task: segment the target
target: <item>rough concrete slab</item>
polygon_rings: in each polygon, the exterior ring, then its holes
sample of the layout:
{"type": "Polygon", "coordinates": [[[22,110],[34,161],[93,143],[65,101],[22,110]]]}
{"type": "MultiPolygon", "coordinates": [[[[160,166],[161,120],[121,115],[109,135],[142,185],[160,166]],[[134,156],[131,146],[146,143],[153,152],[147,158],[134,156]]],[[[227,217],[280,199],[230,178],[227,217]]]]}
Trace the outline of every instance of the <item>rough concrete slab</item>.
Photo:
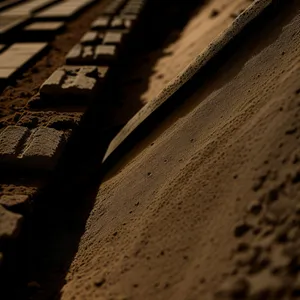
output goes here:
{"type": "Polygon", "coordinates": [[[144,3],[139,1],[129,1],[124,7],[122,10],[122,13],[127,14],[134,14],[138,15],[140,13],[144,6],[144,3]]]}
{"type": "Polygon", "coordinates": [[[105,45],[121,45],[123,41],[124,38],[124,34],[121,32],[115,32],[111,31],[113,32],[106,32],[105,36],[104,34],[103,43],[105,45]]]}
{"type": "Polygon", "coordinates": [[[101,63],[110,62],[114,61],[117,57],[117,49],[115,45],[100,45],[95,48],[94,60],[95,58],[96,63],[101,63]]]}
{"type": "Polygon", "coordinates": [[[28,128],[20,126],[8,126],[1,132],[0,139],[0,163],[1,167],[21,169],[29,170],[36,169],[44,171],[49,171],[53,170],[62,151],[66,140],[66,135],[64,131],[60,131],[52,128],[40,127],[30,130],[28,128]]]}
{"type": "Polygon", "coordinates": [[[110,24],[110,29],[131,29],[134,23],[134,20],[127,19],[121,16],[117,16],[113,18],[110,24]]]}
{"type": "Polygon", "coordinates": [[[96,31],[89,31],[81,38],[80,43],[84,45],[91,45],[100,44],[103,40],[104,34],[96,31]]]}
{"type": "Polygon", "coordinates": [[[14,213],[11,212],[7,210],[1,205],[0,206],[0,241],[4,239],[8,239],[15,238],[18,234],[21,228],[22,216],[18,214],[14,213]]]}
{"type": "Polygon", "coordinates": [[[94,47],[77,44],[71,50],[66,57],[66,63],[69,65],[96,65],[107,64],[113,62],[117,57],[117,51],[116,46],[112,45],[99,45],[94,47]]]}
{"type": "Polygon", "coordinates": [[[0,11],[2,11],[8,8],[13,6],[18,3],[22,1],[23,0],[9,0],[5,1],[2,1],[0,4],[0,11]]]}
{"type": "Polygon", "coordinates": [[[64,132],[56,130],[52,128],[41,127],[33,130],[25,148],[20,156],[20,162],[24,167],[32,169],[40,169],[44,171],[50,171],[54,169],[61,154],[63,150],[65,142],[65,136],[64,132]]]}
{"type": "Polygon", "coordinates": [[[30,59],[31,55],[27,53],[13,53],[12,51],[8,51],[0,55],[0,62],[1,68],[13,68],[17,69],[20,68],[30,59]]]}
{"type": "Polygon", "coordinates": [[[48,8],[39,13],[37,13],[34,17],[38,19],[66,19],[70,18],[74,16],[88,5],[95,1],[93,0],[85,0],[79,1],[69,0],[65,0],[67,1],[59,2],[59,3],[48,8]]]}
{"type": "Polygon", "coordinates": [[[47,125],[47,127],[53,128],[59,130],[63,130],[74,129],[79,126],[82,116],[83,115],[79,113],[76,115],[65,115],[63,114],[57,115],[50,119],[50,120],[47,125]]]}
{"type": "Polygon", "coordinates": [[[66,57],[66,61],[69,62],[71,63],[69,64],[75,64],[75,60],[80,60],[82,51],[82,45],[78,44],[76,44],[69,52],[66,57]]]}
{"type": "Polygon", "coordinates": [[[83,112],[68,112],[48,111],[28,111],[26,110],[20,117],[17,123],[18,126],[23,126],[32,129],[39,127],[50,127],[54,128],[58,130],[64,130],[73,129],[78,126],[83,116],[83,112]]]}
{"type": "Polygon", "coordinates": [[[142,7],[140,6],[128,6],[126,7],[122,10],[123,15],[124,14],[131,14],[135,15],[134,14],[138,15],[141,11],[142,7]]]}
{"type": "Polygon", "coordinates": [[[4,195],[0,196],[0,205],[10,210],[13,210],[19,212],[25,212],[29,210],[30,205],[29,200],[31,198],[27,195],[13,194],[15,195],[4,195]]]}
{"type": "Polygon", "coordinates": [[[41,100],[50,103],[50,105],[55,103],[59,104],[74,103],[76,104],[87,105],[89,100],[93,98],[106,76],[109,67],[83,66],[64,66],[55,71],[43,84],[40,89],[41,100]]]}
{"type": "Polygon", "coordinates": [[[98,18],[92,23],[91,28],[95,30],[104,29],[105,29],[109,26],[110,18],[109,16],[101,16],[98,18]]]}
{"type": "Polygon", "coordinates": [[[47,43],[18,43],[14,44],[10,47],[0,54],[0,70],[5,69],[10,69],[14,68],[17,70],[23,68],[25,64],[26,64],[32,60],[39,54],[47,47],[47,43]]]}
{"type": "Polygon", "coordinates": [[[26,1],[17,5],[13,6],[13,7],[6,10],[1,14],[4,16],[19,16],[30,15],[57,1],[58,0],[35,0],[31,1],[26,1]]]}
{"type": "Polygon", "coordinates": [[[24,142],[28,136],[29,136],[30,132],[26,127],[16,126],[7,126],[0,134],[0,163],[9,163],[17,158],[17,156],[24,142]]]}
{"type": "Polygon", "coordinates": [[[125,1],[126,0],[116,0],[118,1],[113,1],[107,6],[105,8],[103,12],[104,14],[113,15],[117,13],[120,8],[124,5],[125,1]]]}
{"type": "Polygon", "coordinates": [[[139,14],[139,11],[135,12],[137,11],[129,10],[122,10],[121,13],[121,15],[125,15],[134,16],[137,18],[139,14]]]}
{"type": "Polygon", "coordinates": [[[132,20],[133,21],[138,19],[138,15],[136,14],[123,14],[121,11],[120,15],[121,17],[128,20],[132,20]]]}
{"type": "Polygon", "coordinates": [[[1,81],[1,80],[6,81],[15,73],[17,69],[15,67],[11,67],[11,68],[0,69],[0,83],[1,81]]]}
{"type": "Polygon", "coordinates": [[[9,49],[11,52],[16,53],[26,53],[30,54],[37,53],[44,49],[47,45],[47,43],[14,43],[9,49]]]}
{"type": "Polygon", "coordinates": [[[20,71],[29,63],[35,59],[48,45],[47,43],[17,43],[1,52],[0,53],[0,89],[4,88],[8,81],[20,71]]]}
{"type": "Polygon", "coordinates": [[[28,32],[29,31],[40,32],[47,31],[52,31],[56,32],[60,30],[62,30],[65,25],[65,23],[63,22],[33,22],[25,27],[24,30],[28,32]]]}
{"type": "Polygon", "coordinates": [[[29,18],[30,17],[26,15],[18,16],[4,16],[3,13],[0,13],[0,35],[5,34],[17,27],[18,27],[25,23],[29,18]]]}

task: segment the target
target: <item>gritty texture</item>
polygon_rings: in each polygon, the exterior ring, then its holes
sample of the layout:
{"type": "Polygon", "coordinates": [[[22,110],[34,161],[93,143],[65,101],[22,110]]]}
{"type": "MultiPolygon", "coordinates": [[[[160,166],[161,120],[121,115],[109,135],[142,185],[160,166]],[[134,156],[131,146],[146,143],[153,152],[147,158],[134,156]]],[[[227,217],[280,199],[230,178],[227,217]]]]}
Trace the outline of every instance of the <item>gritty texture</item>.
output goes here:
{"type": "Polygon", "coordinates": [[[35,168],[45,170],[52,170],[55,168],[57,161],[62,153],[65,142],[65,136],[64,132],[51,128],[45,128],[41,127],[33,130],[25,148],[19,156],[21,164],[26,166],[29,168],[35,168]]]}
{"type": "Polygon", "coordinates": [[[185,83],[190,79],[210,60],[239,33],[240,33],[247,24],[257,16],[274,1],[270,0],[257,0],[246,9],[226,30],[211,43],[207,47],[204,51],[200,54],[173,80],[150,102],[141,109],[124,127],[112,142],[108,150],[104,160],[118,147],[134,129],[154,111],[160,106],[174,93],[185,83]]]}
{"type": "Polygon", "coordinates": [[[200,299],[291,299],[299,294],[299,175],[300,53],[299,2],[292,1],[289,9],[287,5],[279,16],[271,20],[230,58],[210,81],[197,89],[182,106],[165,121],[143,142],[124,158],[122,163],[112,171],[98,190],[94,207],[90,215],[76,255],[67,276],[61,299],[200,299]]]}
{"type": "Polygon", "coordinates": [[[65,66],[67,67],[62,67],[55,71],[45,82],[41,87],[40,90],[41,95],[53,97],[71,95],[75,96],[78,95],[82,96],[91,97],[96,88],[99,83],[100,78],[104,78],[108,68],[102,67],[102,70],[101,70],[94,66],[88,67],[89,66],[79,67],[69,67],[65,66]]]}
{"type": "Polygon", "coordinates": [[[5,164],[8,167],[26,168],[31,169],[52,170],[55,166],[60,155],[61,155],[65,141],[66,133],[49,127],[39,127],[30,131],[28,128],[19,126],[7,126],[2,132],[0,138],[2,142],[0,150],[0,162],[5,164]]]}
{"type": "Polygon", "coordinates": [[[29,134],[29,130],[27,128],[19,126],[9,126],[0,132],[0,161],[5,161],[14,158],[19,154],[20,148],[29,134]]]}

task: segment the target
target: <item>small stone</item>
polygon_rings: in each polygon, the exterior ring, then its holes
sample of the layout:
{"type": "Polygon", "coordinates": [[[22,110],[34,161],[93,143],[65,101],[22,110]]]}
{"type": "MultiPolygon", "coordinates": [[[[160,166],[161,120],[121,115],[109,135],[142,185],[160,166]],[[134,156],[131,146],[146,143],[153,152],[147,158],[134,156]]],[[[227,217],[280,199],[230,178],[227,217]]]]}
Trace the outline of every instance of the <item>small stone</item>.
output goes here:
{"type": "Polygon", "coordinates": [[[91,28],[94,29],[98,30],[100,29],[104,29],[108,27],[110,19],[110,17],[106,16],[102,16],[98,18],[92,23],[91,28]]]}
{"type": "Polygon", "coordinates": [[[76,44],[69,52],[66,57],[67,64],[68,63],[72,63],[76,64],[78,60],[79,59],[80,59],[83,49],[82,45],[78,44],[76,44]]]}
{"type": "Polygon", "coordinates": [[[287,135],[292,135],[296,133],[298,129],[297,127],[292,127],[294,128],[291,128],[284,133],[287,135]]]}
{"type": "Polygon", "coordinates": [[[216,9],[213,9],[210,14],[210,17],[213,18],[219,15],[220,13],[220,11],[216,9]]]}
{"type": "Polygon", "coordinates": [[[103,63],[110,62],[116,59],[117,57],[117,49],[115,45],[100,45],[95,48],[95,50],[94,59],[96,63],[103,63]]]}
{"type": "Polygon", "coordinates": [[[43,127],[39,127],[33,131],[28,144],[20,156],[20,162],[24,167],[32,169],[41,169],[45,171],[50,171],[54,169],[59,158],[61,154],[65,144],[65,137],[64,132],[60,131],[50,128],[43,127]]]}
{"type": "Polygon", "coordinates": [[[10,161],[14,160],[18,154],[22,145],[29,134],[29,130],[27,128],[19,126],[7,126],[0,134],[0,163],[10,163],[10,161]]]}
{"type": "Polygon", "coordinates": [[[85,34],[84,35],[80,40],[81,44],[86,45],[91,45],[99,43],[103,40],[103,35],[95,31],[90,31],[85,34]]]}
{"type": "Polygon", "coordinates": [[[47,127],[53,128],[59,130],[76,129],[74,128],[78,127],[81,119],[81,115],[79,114],[75,116],[61,115],[55,116],[48,122],[47,127]]]}
{"type": "Polygon", "coordinates": [[[88,100],[94,97],[96,92],[104,79],[108,70],[108,67],[85,66],[77,67],[66,66],[58,69],[44,82],[40,89],[40,92],[42,100],[50,105],[54,105],[79,104],[86,105],[88,104],[88,100]]]}
{"type": "Polygon", "coordinates": [[[106,279],[104,278],[102,278],[94,282],[95,286],[97,287],[101,287],[106,281],[106,279]]]}
{"type": "Polygon", "coordinates": [[[15,194],[17,195],[4,195],[0,196],[0,204],[4,206],[5,208],[10,209],[15,209],[28,210],[30,204],[29,203],[29,196],[27,195],[21,195],[15,194]]]}
{"type": "Polygon", "coordinates": [[[235,228],[234,233],[235,237],[241,237],[245,235],[251,228],[251,226],[250,225],[246,223],[244,223],[237,225],[235,228]]]}
{"type": "Polygon", "coordinates": [[[265,225],[267,226],[263,226],[263,228],[261,234],[263,237],[267,237],[271,235],[274,232],[275,228],[274,226],[270,225],[265,225]]]}
{"type": "Polygon", "coordinates": [[[13,238],[17,237],[18,233],[20,232],[22,220],[23,219],[21,215],[14,213],[11,212],[7,210],[1,205],[0,206],[0,240],[9,238],[13,238]]]}
{"type": "Polygon", "coordinates": [[[255,215],[257,215],[261,212],[262,208],[262,204],[258,201],[254,201],[249,205],[248,210],[249,212],[255,215]]]}
{"type": "Polygon", "coordinates": [[[122,43],[123,39],[123,33],[117,32],[115,32],[111,31],[113,32],[107,32],[104,36],[103,40],[103,44],[110,45],[117,45],[122,43]]]}
{"type": "Polygon", "coordinates": [[[121,16],[117,16],[115,17],[114,17],[111,23],[110,28],[115,29],[130,29],[132,27],[134,20],[132,20],[120,17],[121,16]]]}

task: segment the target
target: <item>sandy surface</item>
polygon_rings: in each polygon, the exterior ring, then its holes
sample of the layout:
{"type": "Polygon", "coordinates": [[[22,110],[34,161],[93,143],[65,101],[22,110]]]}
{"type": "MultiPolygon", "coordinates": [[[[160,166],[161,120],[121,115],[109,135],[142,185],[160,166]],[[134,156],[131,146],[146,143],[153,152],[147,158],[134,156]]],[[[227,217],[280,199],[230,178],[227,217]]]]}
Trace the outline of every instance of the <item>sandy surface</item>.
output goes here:
{"type": "Polygon", "coordinates": [[[197,299],[210,299],[215,292],[220,299],[288,299],[299,294],[299,201],[299,183],[300,45],[300,4],[291,0],[288,8],[282,9],[280,15],[254,33],[224,64],[218,72],[204,84],[200,84],[194,94],[154,132],[127,157],[127,163],[120,166],[100,187],[76,256],[69,271],[63,291],[62,299],[197,299]],[[229,280],[228,284],[220,288],[224,281],[229,280]]]}
{"type": "MultiPolygon", "coordinates": [[[[163,56],[158,59],[152,69],[153,72],[149,78],[148,87],[141,96],[141,101],[144,103],[151,101],[166,85],[170,81],[202,51],[205,49],[210,42],[232,23],[233,19],[241,13],[253,1],[245,0],[234,1],[230,0],[214,0],[210,1],[199,1],[199,5],[193,13],[193,16],[183,29],[178,34],[178,38],[174,41],[166,45],[163,49],[163,56]]],[[[135,69],[135,76],[142,75],[145,71],[146,66],[143,64],[135,69]]],[[[149,61],[153,60],[158,54],[154,51],[147,56],[149,61]]],[[[176,31],[171,34],[176,35],[176,31]]]]}

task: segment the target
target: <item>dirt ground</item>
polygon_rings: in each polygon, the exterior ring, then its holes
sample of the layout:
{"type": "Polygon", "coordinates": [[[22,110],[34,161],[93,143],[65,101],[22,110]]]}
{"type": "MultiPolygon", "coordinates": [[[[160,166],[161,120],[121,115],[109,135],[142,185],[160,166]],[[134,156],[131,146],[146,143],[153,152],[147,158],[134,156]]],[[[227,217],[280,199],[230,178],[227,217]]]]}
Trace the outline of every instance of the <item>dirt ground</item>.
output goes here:
{"type": "MultiPolygon", "coordinates": [[[[300,33],[299,3],[291,0],[279,13],[249,35],[239,49],[230,55],[217,72],[198,87],[185,103],[170,116],[148,137],[134,149],[98,188],[98,192],[77,252],[66,277],[66,283],[62,290],[62,299],[293,299],[299,296],[299,169],[300,33]]],[[[183,47],[178,39],[177,43],[187,50],[190,39],[186,37],[183,47]]],[[[149,87],[149,95],[154,92],[149,87]]],[[[190,56],[182,59],[188,61],[190,56]]]]}
{"type": "MultiPolygon", "coordinates": [[[[48,208],[46,203],[40,219],[45,219],[46,228],[34,228],[29,240],[34,242],[27,249],[29,253],[28,299],[51,299],[72,300],[97,299],[101,300],[170,299],[187,300],[232,299],[298,299],[300,294],[300,210],[299,201],[300,185],[299,120],[300,106],[300,3],[296,0],[288,0],[265,21],[261,21],[240,44],[205,80],[197,82],[192,93],[146,137],[128,153],[102,178],[91,183],[93,190],[74,196],[80,188],[72,185],[73,193],[57,195],[53,206],[48,208]]],[[[151,102],[168,83],[218,36],[253,0],[208,0],[204,1],[190,1],[189,8],[183,9],[184,0],[170,9],[165,5],[160,14],[147,17],[151,21],[132,56],[121,67],[118,109],[114,116],[114,124],[124,124],[144,105],[151,102]],[[168,21],[163,28],[164,18],[168,21]]],[[[48,54],[33,66],[0,96],[0,126],[14,124],[26,110],[26,103],[55,69],[63,64],[65,55],[87,30],[104,5],[104,0],[69,24],[67,32],[58,36],[48,54]]],[[[98,163],[104,158],[99,154],[98,163]]]]}

